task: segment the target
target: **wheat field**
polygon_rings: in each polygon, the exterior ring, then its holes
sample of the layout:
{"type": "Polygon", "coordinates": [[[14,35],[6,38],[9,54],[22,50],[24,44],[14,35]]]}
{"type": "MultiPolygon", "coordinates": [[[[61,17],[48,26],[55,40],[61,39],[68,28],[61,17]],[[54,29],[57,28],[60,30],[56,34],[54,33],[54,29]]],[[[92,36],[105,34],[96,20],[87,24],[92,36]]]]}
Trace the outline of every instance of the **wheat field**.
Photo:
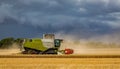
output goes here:
{"type": "Polygon", "coordinates": [[[83,57],[79,58],[79,57],[77,58],[73,57],[65,58],[61,57],[63,58],[57,57],[58,58],[51,57],[51,58],[49,57],[45,58],[40,56],[38,57],[29,57],[29,56],[21,58],[23,57],[20,57],[16,56],[18,57],[13,56],[15,57],[0,57],[0,69],[120,69],[120,59],[119,57],[113,58],[109,57],[111,58],[101,57],[103,58],[99,57],[101,58],[91,57],[92,58],[86,57],[88,58],[84,57],[86,58],[83,57]]]}

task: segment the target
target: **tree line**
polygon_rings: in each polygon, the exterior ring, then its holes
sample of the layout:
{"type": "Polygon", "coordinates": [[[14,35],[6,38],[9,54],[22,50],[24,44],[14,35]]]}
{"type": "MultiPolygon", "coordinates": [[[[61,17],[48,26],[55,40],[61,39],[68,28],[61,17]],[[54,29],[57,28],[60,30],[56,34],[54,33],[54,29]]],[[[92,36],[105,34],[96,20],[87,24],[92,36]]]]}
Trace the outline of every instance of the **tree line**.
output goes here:
{"type": "Polygon", "coordinates": [[[23,42],[23,38],[18,38],[16,39],[12,37],[7,37],[9,38],[5,38],[1,40],[0,41],[0,48],[5,49],[6,48],[10,48],[14,42],[15,43],[18,44],[19,47],[22,43],[23,42]]]}

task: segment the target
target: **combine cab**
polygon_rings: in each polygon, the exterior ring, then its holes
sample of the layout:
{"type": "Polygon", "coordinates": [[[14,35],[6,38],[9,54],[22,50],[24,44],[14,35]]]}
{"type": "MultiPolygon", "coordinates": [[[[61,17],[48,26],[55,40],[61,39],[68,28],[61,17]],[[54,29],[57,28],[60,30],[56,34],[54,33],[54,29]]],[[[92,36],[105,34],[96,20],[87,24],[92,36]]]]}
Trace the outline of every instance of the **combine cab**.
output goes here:
{"type": "Polygon", "coordinates": [[[61,39],[55,39],[54,34],[45,34],[44,36],[43,34],[43,39],[37,38],[29,39],[25,39],[24,43],[23,41],[23,45],[24,51],[21,53],[26,54],[58,54],[58,52],[62,53],[63,54],[72,54],[73,52],[73,50],[71,49],[59,50],[60,47],[62,42],[64,41],[61,39]]]}

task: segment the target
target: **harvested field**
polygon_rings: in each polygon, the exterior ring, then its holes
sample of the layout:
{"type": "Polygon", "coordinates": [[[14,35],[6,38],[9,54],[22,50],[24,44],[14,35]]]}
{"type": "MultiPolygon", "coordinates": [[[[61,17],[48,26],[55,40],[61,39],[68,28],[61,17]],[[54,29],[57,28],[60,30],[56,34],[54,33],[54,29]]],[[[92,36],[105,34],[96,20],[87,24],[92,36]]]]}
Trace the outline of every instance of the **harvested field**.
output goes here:
{"type": "Polygon", "coordinates": [[[4,55],[2,56],[1,54],[0,59],[0,69],[120,69],[120,56],[118,55],[58,55],[60,56],[54,55],[38,55],[40,56],[36,55],[4,55]]]}

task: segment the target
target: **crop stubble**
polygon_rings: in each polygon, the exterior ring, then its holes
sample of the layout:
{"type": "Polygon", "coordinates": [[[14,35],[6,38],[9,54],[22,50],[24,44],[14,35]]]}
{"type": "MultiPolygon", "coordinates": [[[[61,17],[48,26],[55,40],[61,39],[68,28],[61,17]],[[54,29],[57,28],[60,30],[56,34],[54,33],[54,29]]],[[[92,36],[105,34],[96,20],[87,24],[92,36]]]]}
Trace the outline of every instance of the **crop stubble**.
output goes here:
{"type": "Polygon", "coordinates": [[[61,57],[54,57],[52,56],[51,58],[49,54],[48,56],[50,57],[43,56],[44,57],[40,56],[32,55],[33,56],[28,55],[28,56],[21,55],[22,56],[24,57],[19,57],[20,55],[18,55],[15,57],[16,56],[11,57],[13,56],[10,57],[6,56],[0,56],[0,69],[120,69],[120,58],[118,57],[115,58],[114,56],[114,58],[110,57],[111,58],[105,57],[100,58],[98,57],[90,57],[92,56],[85,57],[81,57],[81,59],[79,55],[77,59],[77,56],[76,58],[72,56],[71,57],[67,56],[66,55],[64,59],[64,55],[61,59],[61,57]]]}

